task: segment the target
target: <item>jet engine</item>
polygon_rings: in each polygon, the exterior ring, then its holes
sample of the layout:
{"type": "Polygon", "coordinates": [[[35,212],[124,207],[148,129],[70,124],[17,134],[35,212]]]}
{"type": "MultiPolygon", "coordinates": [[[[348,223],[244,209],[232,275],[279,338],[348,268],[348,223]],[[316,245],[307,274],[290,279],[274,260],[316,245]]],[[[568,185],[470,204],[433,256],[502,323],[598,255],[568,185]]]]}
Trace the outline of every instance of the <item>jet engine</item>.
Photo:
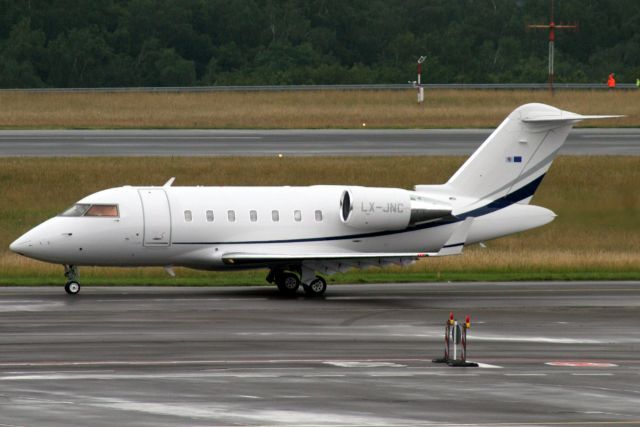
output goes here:
{"type": "Polygon", "coordinates": [[[430,221],[439,218],[450,216],[451,212],[451,207],[440,202],[416,195],[412,192],[400,189],[361,187],[349,187],[342,192],[340,203],[340,219],[348,226],[359,229],[386,230],[401,230],[410,226],[430,221]]]}

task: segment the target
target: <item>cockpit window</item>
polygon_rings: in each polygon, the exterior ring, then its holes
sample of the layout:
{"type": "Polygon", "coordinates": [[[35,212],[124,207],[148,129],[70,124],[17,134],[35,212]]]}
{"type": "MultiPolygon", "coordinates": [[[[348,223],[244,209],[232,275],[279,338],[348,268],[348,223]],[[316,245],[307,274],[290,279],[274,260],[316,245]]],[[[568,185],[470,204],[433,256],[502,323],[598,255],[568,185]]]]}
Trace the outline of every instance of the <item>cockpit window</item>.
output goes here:
{"type": "Polygon", "coordinates": [[[86,212],[91,206],[90,204],[75,204],[59,215],[61,216],[74,217],[78,217],[83,216],[86,212]]]}
{"type": "Polygon", "coordinates": [[[118,205],[92,205],[87,211],[84,216],[89,216],[110,217],[119,217],[118,209],[118,205]]]}
{"type": "Polygon", "coordinates": [[[119,217],[118,205],[112,204],[76,204],[61,214],[61,216],[74,217],[79,217],[83,216],[92,217],[119,217]]]}

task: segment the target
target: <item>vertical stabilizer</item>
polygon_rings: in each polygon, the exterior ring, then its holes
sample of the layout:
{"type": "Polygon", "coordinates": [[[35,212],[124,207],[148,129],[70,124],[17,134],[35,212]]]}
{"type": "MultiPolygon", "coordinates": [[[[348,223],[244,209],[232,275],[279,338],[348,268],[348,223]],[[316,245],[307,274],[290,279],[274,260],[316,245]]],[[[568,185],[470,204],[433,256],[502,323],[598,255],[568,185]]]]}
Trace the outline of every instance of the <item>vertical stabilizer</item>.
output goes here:
{"type": "Polygon", "coordinates": [[[543,104],[526,104],[513,111],[449,180],[447,184],[463,195],[485,200],[496,200],[524,187],[528,189],[523,200],[528,202],[564,143],[572,126],[584,117],[543,104]]]}
{"type": "Polygon", "coordinates": [[[519,197],[517,201],[528,203],[567,137],[573,125],[579,121],[588,118],[600,118],[606,116],[583,116],[543,104],[526,104],[513,111],[451,178],[447,184],[459,194],[482,200],[495,200],[514,194],[519,197]]]}

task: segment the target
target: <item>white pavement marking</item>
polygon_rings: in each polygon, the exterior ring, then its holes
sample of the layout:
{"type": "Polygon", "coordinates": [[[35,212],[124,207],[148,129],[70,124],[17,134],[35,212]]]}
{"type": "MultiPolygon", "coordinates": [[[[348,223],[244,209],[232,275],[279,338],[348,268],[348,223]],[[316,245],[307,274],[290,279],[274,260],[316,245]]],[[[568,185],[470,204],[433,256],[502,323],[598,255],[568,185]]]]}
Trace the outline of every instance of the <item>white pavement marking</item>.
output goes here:
{"type": "Polygon", "coordinates": [[[495,369],[502,369],[503,367],[498,365],[494,365],[485,363],[475,362],[478,363],[478,367],[482,368],[495,369]]]}
{"type": "Polygon", "coordinates": [[[403,368],[407,366],[391,362],[371,362],[349,361],[327,361],[323,363],[328,365],[347,368],[367,368],[386,367],[403,368]]]}
{"type": "Polygon", "coordinates": [[[190,404],[182,404],[178,402],[166,403],[145,402],[107,399],[101,399],[97,402],[91,403],[90,406],[102,408],[106,408],[157,415],[171,416],[190,419],[206,419],[215,420],[216,424],[259,422],[262,425],[273,425],[278,424],[302,426],[330,425],[335,426],[360,426],[407,425],[406,420],[376,416],[330,413],[320,411],[316,412],[308,410],[303,411],[283,410],[253,409],[249,407],[239,407],[235,405],[224,405],[212,403],[190,404]]]}
{"type": "Polygon", "coordinates": [[[314,374],[310,375],[303,375],[304,378],[323,378],[340,377],[344,377],[347,375],[343,374],[314,374]]]}
{"type": "Polygon", "coordinates": [[[619,367],[616,364],[607,362],[600,362],[578,361],[553,361],[551,362],[546,362],[545,364],[550,366],[561,367],[570,367],[593,368],[598,368],[619,367]]]}
{"type": "MultiPolygon", "coordinates": [[[[260,140],[265,138],[258,136],[215,136],[209,135],[201,136],[181,135],[180,138],[182,141],[187,140],[207,140],[211,139],[234,140],[260,140]]],[[[105,139],[109,140],[113,140],[115,136],[103,136],[100,135],[96,136],[91,136],[83,137],[83,139],[94,140],[105,139]]],[[[140,136],[136,135],[135,138],[140,140],[147,139],[153,141],[157,141],[164,136],[152,135],[154,136],[140,136]]],[[[139,144],[131,143],[129,145],[136,146],[139,144]]]]}
{"type": "Polygon", "coordinates": [[[49,381],[80,380],[134,380],[177,379],[226,378],[240,378],[244,379],[257,378],[279,378],[284,375],[273,374],[253,373],[242,373],[220,372],[216,373],[210,372],[208,373],[198,372],[196,373],[175,373],[153,374],[81,374],[69,373],[47,374],[15,375],[10,375],[0,376],[0,381],[49,381]]]}
{"type": "MultiPolygon", "coordinates": [[[[514,336],[501,335],[475,334],[468,340],[481,341],[485,341],[532,342],[542,343],[563,344],[602,344],[615,342],[609,340],[605,341],[590,339],[581,339],[561,337],[536,337],[514,336]]],[[[626,339],[625,342],[629,342],[626,339]]]]}
{"type": "Polygon", "coordinates": [[[612,376],[615,374],[609,373],[573,373],[570,375],[575,376],[612,376]]]}
{"type": "Polygon", "coordinates": [[[4,312],[27,311],[32,312],[39,311],[43,311],[65,307],[65,303],[51,302],[19,301],[21,302],[13,301],[0,301],[0,312],[4,312]]]}
{"type": "Polygon", "coordinates": [[[513,374],[502,374],[505,376],[516,377],[520,377],[539,376],[546,376],[549,374],[543,373],[515,373],[513,374]]]}
{"type": "Polygon", "coordinates": [[[339,362],[385,363],[410,362],[423,363],[431,363],[431,359],[411,358],[404,358],[400,359],[392,358],[366,359],[327,359],[311,358],[291,359],[288,358],[284,359],[213,359],[191,360],[158,360],[154,361],[138,360],[127,360],[120,361],[116,360],[78,361],[53,361],[31,362],[0,362],[0,368],[66,367],[92,367],[151,366],[181,366],[204,365],[231,365],[262,364],[293,364],[339,362]]]}
{"type": "MultiPolygon", "coordinates": [[[[471,341],[518,342],[523,342],[557,344],[604,344],[627,343],[635,343],[640,342],[640,338],[618,337],[611,337],[606,340],[584,339],[564,337],[552,337],[538,336],[530,337],[519,335],[516,336],[475,333],[468,339],[471,341]]],[[[379,337],[381,332],[366,332],[362,330],[355,330],[346,332],[281,332],[277,331],[261,332],[238,332],[237,335],[242,336],[251,336],[274,337],[280,336],[289,337],[303,336],[308,337],[379,337]]],[[[433,328],[416,328],[421,332],[387,333],[384,336],[391,337],[422,339],[433,339],[442,337],[442,332],[439,328],[435,327],[433,328]]]]}

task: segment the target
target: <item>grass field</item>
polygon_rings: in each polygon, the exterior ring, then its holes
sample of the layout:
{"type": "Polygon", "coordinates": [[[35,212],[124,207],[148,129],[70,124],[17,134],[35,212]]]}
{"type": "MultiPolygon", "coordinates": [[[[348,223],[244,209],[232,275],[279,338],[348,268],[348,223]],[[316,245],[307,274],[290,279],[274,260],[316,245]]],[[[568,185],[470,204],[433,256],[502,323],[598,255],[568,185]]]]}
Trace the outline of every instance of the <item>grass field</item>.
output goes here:
{"type": "MultiPolygon", "coordinates": [[[[0,284],[62,284],[62,267],[29,260],[8,252],[8,244],[22,233],[49,217],[55,215],[85,195],[104,188],[123,185],[161,185],[171,176],[177,176],[176,185],[276,185],[351,184],[411,188],[412,184],[443,183],[464,160],[460,157],[324,158],[54,158],[34,159],[0,158],[0,187],[2,191],[0,210],[0,284]]],[[[332,281],[345,282],[502,279],[640,279],[640,157],[561,157],[555,162],[532,202],[551,209],[559,215],[554,222],[542,228],[487,243],[488,248],[470,247],[460,256],[426,260],[409,267],[332,276],[332,281]]],[[[215,284],[264,283],[264,272],[226,273],[209,273],[179,269],[177,279],[168,278],[160,268],[143,269],[83,268],[82,273],[84,284],[153,284],[174,283],[200,285],[215,284]]]]}
{"type": "Polygon", "coordinates": [[[329,91],[283,92],[139,93],[50,93],[0,92],[0,128],[285,128],[360,128],[364,122],[368,128],[424,128],[493,127],[500,123],[508,113],[521,104],[532,102],[541,102],[583,114],[622,114],[628,117],[596,122],[586,122],[585,126],[640,127],[640,91],[557,91],[554,97],[546,91],[437,90],[427,91],[425,105],[416,106],[414,90],[402,91],[329,91]]]}

